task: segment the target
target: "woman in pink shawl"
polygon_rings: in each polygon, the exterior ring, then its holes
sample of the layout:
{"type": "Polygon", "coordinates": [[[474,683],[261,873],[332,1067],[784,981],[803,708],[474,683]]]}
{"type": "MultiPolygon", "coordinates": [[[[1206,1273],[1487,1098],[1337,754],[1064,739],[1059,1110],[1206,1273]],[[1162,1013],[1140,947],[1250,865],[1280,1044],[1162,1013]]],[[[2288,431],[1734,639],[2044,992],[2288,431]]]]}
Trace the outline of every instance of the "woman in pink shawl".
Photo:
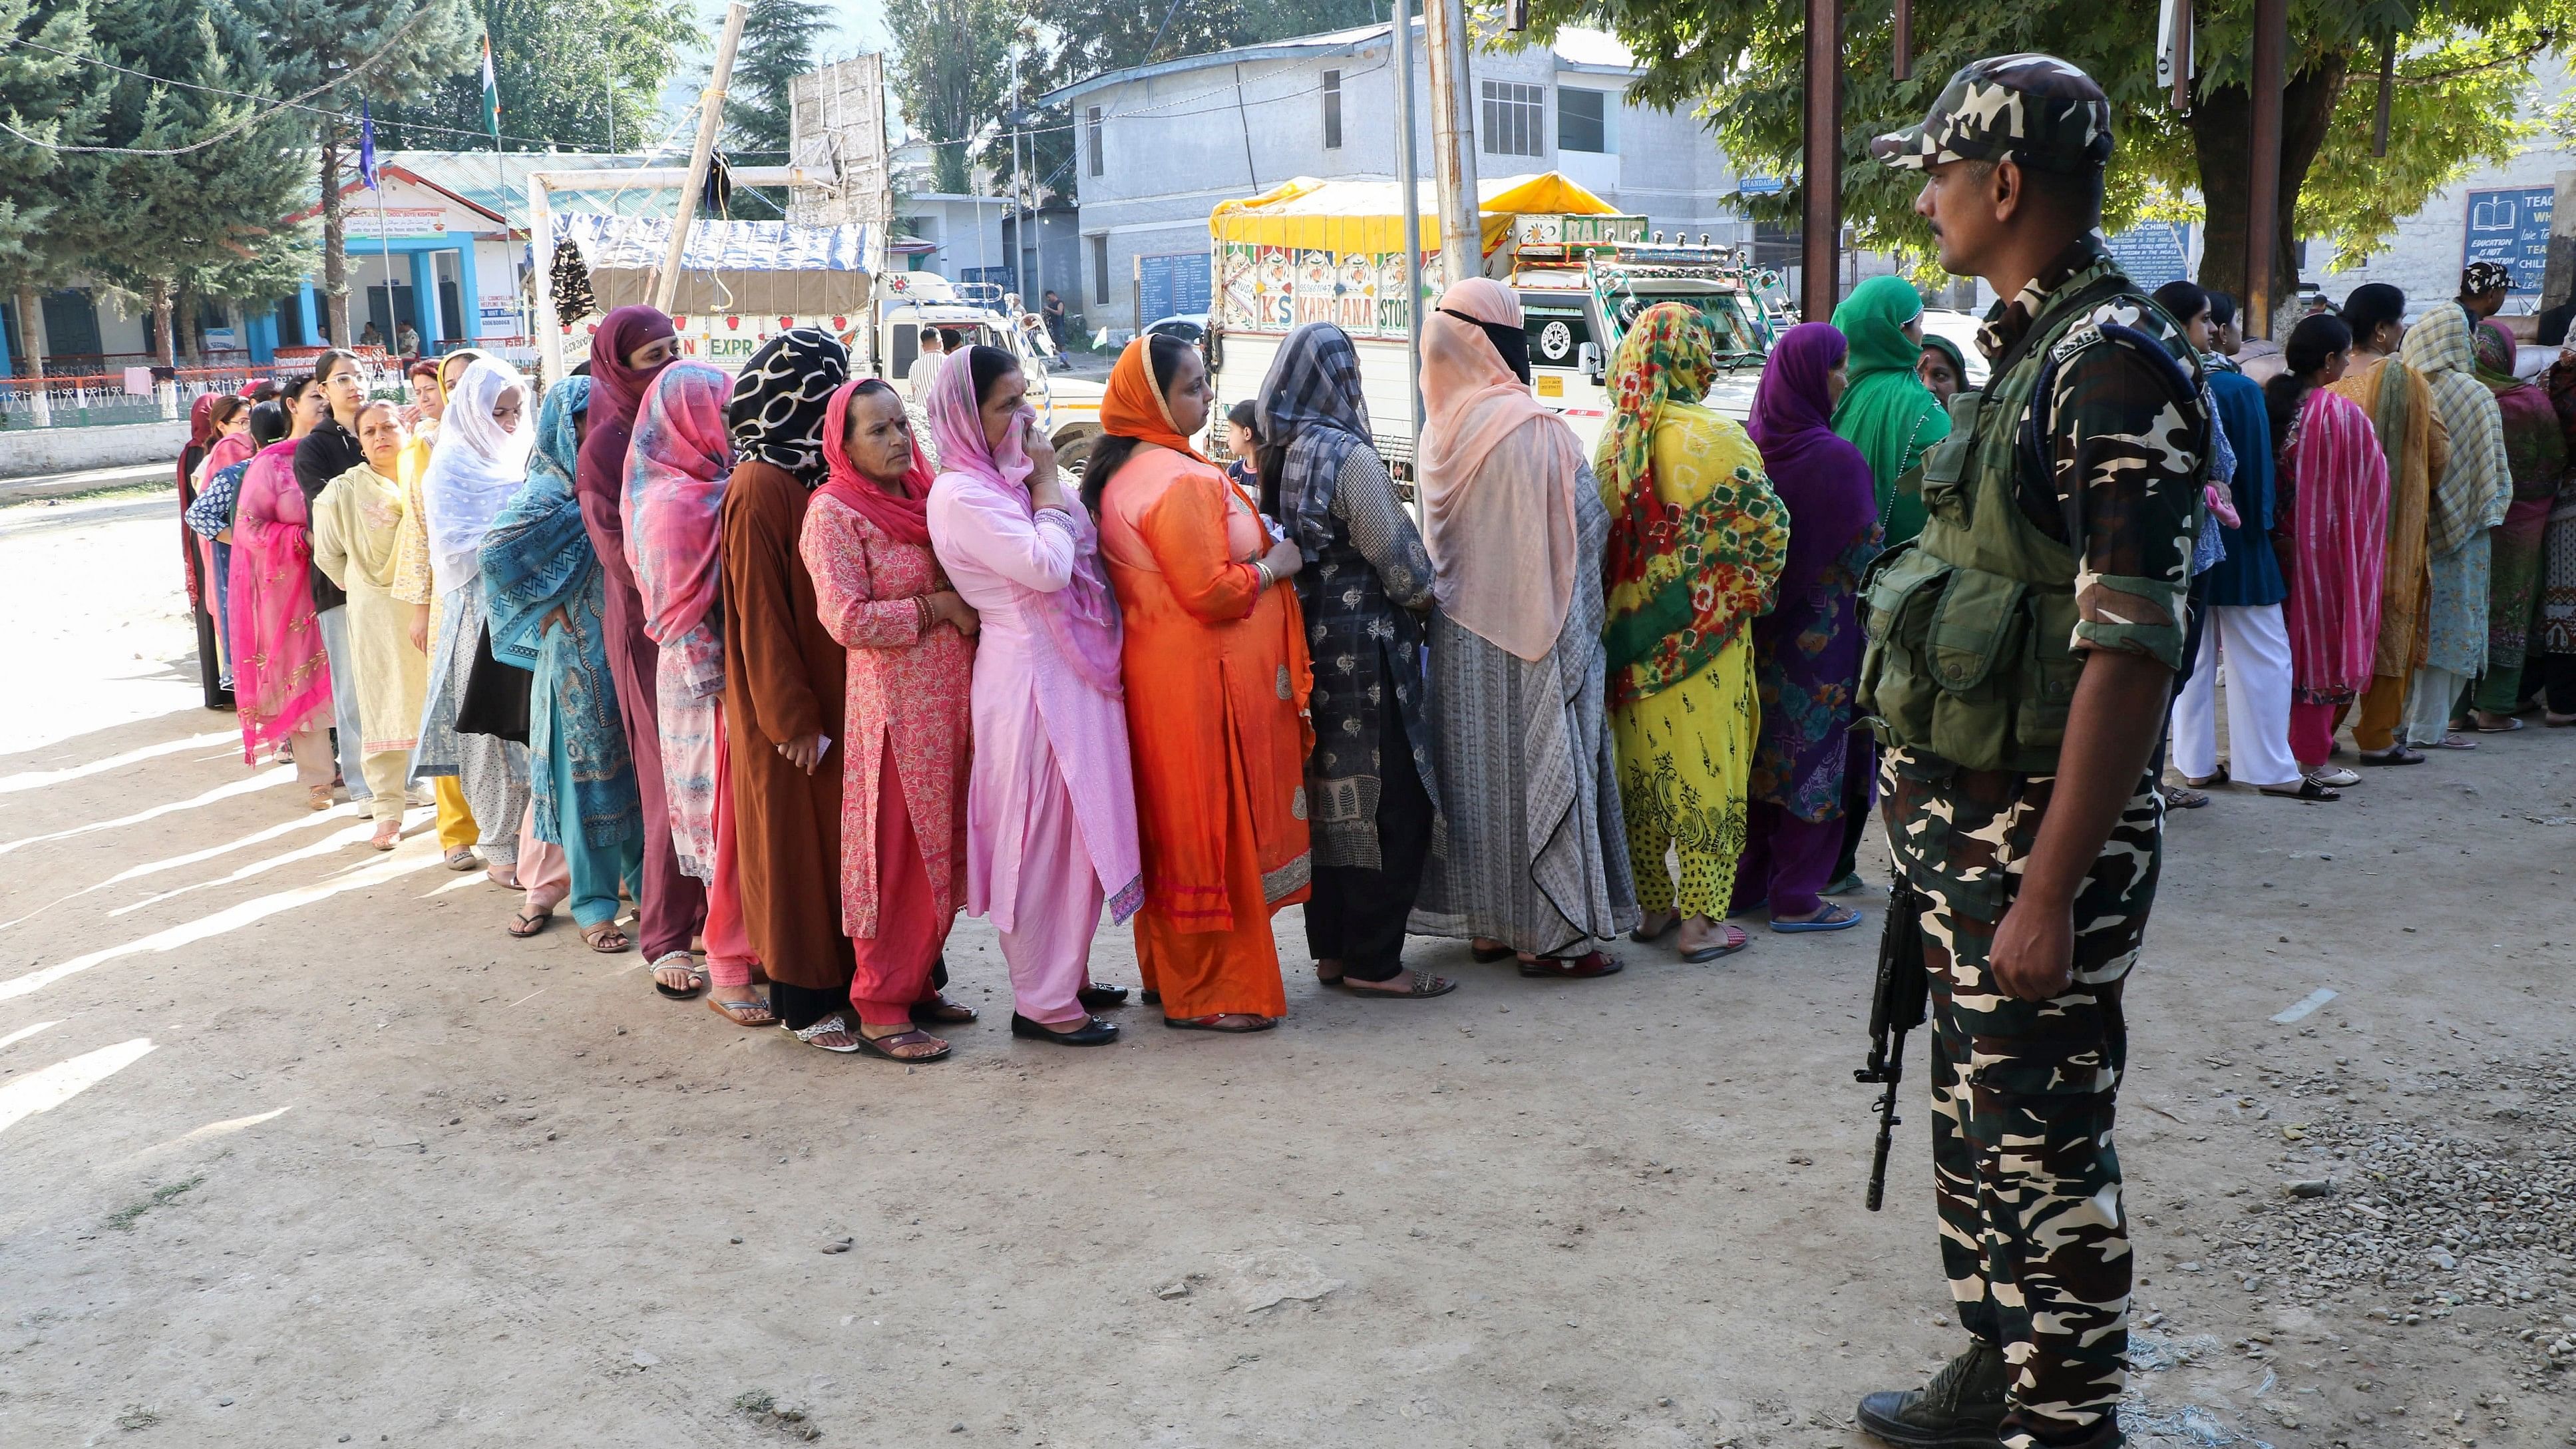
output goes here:
{"type": "Polygon", "coordinates": [[[273,444],[252,458],[238,492],[232,536],[232,570],[229,599],[236,707],[242,725],[246,762],[255,764],[262,744],[290,744],[299,785],[306,786],[309,809],[322,810],[331,806],[333,758],[325,732],[332,719],[332,682],[310,591],[311,540],[307,504],[293,474],[294,441],[273,444]]]}
{"type": "Polygon", "coordinates": [[[2293,689],[2288,742],[2302,774],[2295,784],[2259,787],[2263,794],[2320,802],[2340,799],[2338,790],[2318,778],[2328,770],[2337,706],[2349,706],[2372,682],[2379,629],[2390,493],[2387,459],[2368,412],[2331,389],[2344,374],[2353,338],[2347,325],[2332,313],[2302,319],[2285,343],[2286,369],[2264,385],[2278,463],[2274,540],[2288,585],[2283,618],[2291,649],[2293,689]]]}
{"type": "Polygon", "coordinates": [[[922,390],[942,469],[929,497],[928,526],[936,558],[981,623],[971,691],[973,758],[968,800],[967,913],[991,916],[1013,979],[1013,1035],[1084,1047],[1113,1041],[1118,1028],[1093,1017],[1083,1002],[1088,956],[1104,899],[1119,924],[1136,914],[1144,897],[1120,674],[1121,634],[1115,600],[1098,557],[1093,522],[1057,476],[1054,452],[1025,403],[1026,382],[1012,354],[981,345],[951,354],[922,390]]]}
{"type": "Polygon", "coordinates": [[[668,818],[647,821],[648,830],[667,830],[683,873],[706,886],[706,970],[699,971],[684,941],[650,957],[656,991],[675,1000],[691,999],[714,982],[713,1008],[742,1026],[773,1026],[777,1017],[750,987],[759,961],[749,943],[735,880],[721,697],[725,680],[722,632],[714,613],[721,593],[719,512],[734,462],[726,418],[734,378],[717,368],[685,361],[662,368],[649,384],[625,463],[622,555],[638,590],[642,628],[656,647],[656,678],[651,681],[661,788],[668,818]]]}

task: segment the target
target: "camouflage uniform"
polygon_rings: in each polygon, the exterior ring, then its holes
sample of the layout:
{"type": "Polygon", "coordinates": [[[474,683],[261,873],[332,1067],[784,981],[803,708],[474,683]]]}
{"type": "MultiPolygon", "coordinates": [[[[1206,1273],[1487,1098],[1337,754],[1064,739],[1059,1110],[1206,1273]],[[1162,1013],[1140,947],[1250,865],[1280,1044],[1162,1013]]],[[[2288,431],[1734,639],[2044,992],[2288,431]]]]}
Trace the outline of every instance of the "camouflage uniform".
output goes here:
{"type": "MultiPolygon", "coordinates": [[[[2074,901],[2073,985],[2038,1003],[2005,996],[1989,975],[1988,951],[2038,837],[2055,781],[2051,775],[1970,769],[1898,743],[1882,759],[1883,809],[1899,874],[1932,902],[1922,917],[1933,1007],[1932,1097],[1936,1193],[1944,1267],[1965,1328],[2002,1351],[2007,1370],[2002,1441],[2013,1448],[2117,1445],[2132,1268],[2111,1129],[2126,1045],[2121,986],[2138,953],[2159,870],[2163,802],[2144,773],[2074,901]]],[[[2102,301],[2117,268],[2089,236],[2076,241],[1986,322],[1979,343],[1990,359],[2003,357],[2028,330],[2051,326],[2078,292],[2091,292],[2090,314],[2054,346],[2045,478],[2025,472],[2013,490],[2025,521],[2064,543],[2070,514],[2083,519],[2071,650],[2129,650],[2178,668],[2208,420],[2135,334],[2162,345],[2196,385],[2196,360],[2174,322],[2128,288],[2102,301]],[[2097,330],[2104,322],[2134,330],[2116,337],[2097,330]]],[[[2002,156],[2068,171],[2108,159],[2108,106],[2083,72],[2047,56],[2014,56],[1962,69],[1925,125],[1877,141],[1879,158],[1904,167],[2002,156]]],[[[1987,426],[2021,426],[2017,417],[1980,420],[1987,426]]]]}

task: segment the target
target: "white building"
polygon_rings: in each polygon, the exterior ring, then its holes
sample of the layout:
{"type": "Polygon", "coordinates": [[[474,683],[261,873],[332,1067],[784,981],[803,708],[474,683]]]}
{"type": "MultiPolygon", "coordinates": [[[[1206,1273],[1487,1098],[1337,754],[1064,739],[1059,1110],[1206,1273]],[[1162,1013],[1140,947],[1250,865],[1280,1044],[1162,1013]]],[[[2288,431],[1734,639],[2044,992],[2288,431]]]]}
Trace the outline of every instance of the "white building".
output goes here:
{"type": "MultiPolygon", "coordinates": [[[[1106,73],[1053,92],[1044,100],[1067,107],[1074,122],[1081,230],[1080,295],[1060,287],[1091,329],[1123,330],[1156,320],[1138,315],[1139,296],[1173,297],[1156,279],[1167,275],[1204,289],[1209,213],[1218,201],[1254,195],[1293,177],[1393,176],[1399,168],[1391,26],[1383,24],[1224,51],[1106,73]]],[[[1629,104],[1625,92],[1644,73],[1624,47],[1601,32],[1568,29],[1552,47],[1477,52],[1472,67],[1478,173],[1491,177],[1557,170],[1658,229],[1750,245],[1753,227],[1728,203],[1738,178],[1702,122],[1629,104]]],[[[1417,21],[1413,39],[1416,148],[1423,177],[1432,175],[1427,45],[1417,21]]]]}

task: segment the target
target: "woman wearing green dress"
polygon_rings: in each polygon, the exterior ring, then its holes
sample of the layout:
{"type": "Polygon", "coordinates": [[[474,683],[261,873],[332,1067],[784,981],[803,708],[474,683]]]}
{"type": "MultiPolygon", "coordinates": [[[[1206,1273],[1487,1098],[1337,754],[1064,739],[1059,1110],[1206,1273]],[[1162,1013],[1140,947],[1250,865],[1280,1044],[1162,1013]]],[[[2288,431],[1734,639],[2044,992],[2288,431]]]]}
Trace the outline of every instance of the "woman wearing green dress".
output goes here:
{"type": "Polygon", "coordinates": [[[1922,299],[1911,283],[1891,274],[1863,281],[1835,310],[1831,322],[1848,339],[1848,385],[1831,418],[1833,431],[1859,448],[1870,467],[1877,492],[1880,522],[1889,548],[1920,532],[1927,515],[1918,487],[1899,487],[1899,480],[1915,469],[1925,451],[1950,433],[1950,418],[1916,371],[1923,355],[1922,299]]]}

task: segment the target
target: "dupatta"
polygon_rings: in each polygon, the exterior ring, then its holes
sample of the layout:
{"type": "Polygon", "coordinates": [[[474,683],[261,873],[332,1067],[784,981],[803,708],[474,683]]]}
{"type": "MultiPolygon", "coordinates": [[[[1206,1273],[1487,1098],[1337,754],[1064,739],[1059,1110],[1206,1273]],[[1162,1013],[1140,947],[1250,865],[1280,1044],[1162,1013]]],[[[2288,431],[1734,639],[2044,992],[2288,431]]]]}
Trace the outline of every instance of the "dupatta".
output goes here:
{"type": "MultiPolygon", "coordinates": [[[[1831,429],[1859,449],[1870,470],[1882,518],[1894,505],[1897,479],[1914,467],[1927,447],[1949,435],[1949,418],[1917,372],[1923,345],[1907,338],[1902,328],[1922,314],[1922,299],[1909,280],[1891,275],[1864,280],[1834,311],[1831,324],[1848,340],[1848,387],[1831,412],[1831,429]]],[[[1954,368],[1965,388],[1964,362],[1950,346],[1954,368]]]]}
{"type": "Polygon", "coordinates": [[[712,616],[721,597],[720,508],[734,462],[725,419],[733,380],[719,369],[699,363],[675,363],[659,372],[637,420],[625,464],[624,549],[645,609],[644,628],[657,645],[679,654],[691,696],[704,699],[722,691],[725,676],[722,636],[712,616]]]}
{"type": "Polygon", "coordinates": [[[242,725],[246,763],[256,763],[258,747],[291,737],[310,719],[333,708],[332,681],[311,596],[311,543],[307,503],[293,476],[294,440],[280,440],[253,457],[244,475],[234,519],[229,614],[237,712],[242,725]]]}
{"type": "Polygon", "coordinates": [[[2426,379],[2437,412],[2448,430],[2449,452],[2446,468],[2434,482],[2427,518],[2427,548],[2434,557],[2448,554],[2465,545],[2476,531],[2500,521],[2511,488],[2500,411],[2491,392],[2476,379],[2468,313],[2456,303],[2438,305],[2407,332],[2399,356],[2426,379]]]}
{"type": "Polygon", "coordinates": [[[508,391],[527,387],[515,368],[491,358],[479,358],[469,365],[454,387],[420,487],[425,508],[434,585],[441,596],[475,580],[479,569],[479,550],[491,522],[525,482],[533,429],[504,430],[491,414],[494,404],[508,391]]]}
{"type": "Polygon", "coordinates": [[[898,492],[889,492],[860,473],[846,450],[847,415],[856,397],[873,382],[875,390],[901,401],[891,387],[876,379],[858,379],[843,384],[832,394],[825,410],[820,443],[828,474],[820,490],[849,507],[895,541],[925,548],[932,546],[927,520],[927,501],[935,477],[924,450],[916,446],[898,492]]]}

